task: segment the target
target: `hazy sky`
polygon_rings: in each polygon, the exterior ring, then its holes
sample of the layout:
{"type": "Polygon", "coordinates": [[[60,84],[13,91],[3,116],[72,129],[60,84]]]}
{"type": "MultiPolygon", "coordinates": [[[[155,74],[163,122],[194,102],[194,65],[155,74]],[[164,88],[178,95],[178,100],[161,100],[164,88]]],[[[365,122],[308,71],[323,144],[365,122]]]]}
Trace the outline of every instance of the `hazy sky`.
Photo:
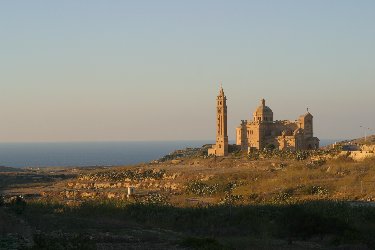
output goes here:
{"type": "Polygon", "coordinates": [[[360,125],[375,129],[375,0],[267,1],[172,0],[128,1],[102,0],[26,1],[0,1],[0,142],[23,141],[180,140],[215,140],[215,100],[221,80],[228,99],[229,136],[233,141],[235,129],[241,119],[249,119],[263,96],[274,113],[275,119],[295,119],[309,107],[314,117],[314,133],[321,138],[346,138],[362,136],[360,125]]]}

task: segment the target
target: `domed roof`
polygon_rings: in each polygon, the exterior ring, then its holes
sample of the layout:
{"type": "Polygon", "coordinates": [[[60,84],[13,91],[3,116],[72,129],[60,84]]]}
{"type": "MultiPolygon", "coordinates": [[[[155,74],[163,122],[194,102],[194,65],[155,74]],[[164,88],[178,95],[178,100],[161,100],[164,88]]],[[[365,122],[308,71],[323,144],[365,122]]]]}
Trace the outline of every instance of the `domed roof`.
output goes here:
{"type": "Polygon", "coordinates": [[[259,106],[256,110],[255,112],[258,113],[267,113],[274,112],[267,106],[259,106]]]}
{"type": "Polygon", "coordinates": [[[265,99],[262,99],[261,101],[261,105],[257,107],[256,112],[255,110],[254,114],[270,114],[274,112],[267,106],[265,106],[265,99]]]}

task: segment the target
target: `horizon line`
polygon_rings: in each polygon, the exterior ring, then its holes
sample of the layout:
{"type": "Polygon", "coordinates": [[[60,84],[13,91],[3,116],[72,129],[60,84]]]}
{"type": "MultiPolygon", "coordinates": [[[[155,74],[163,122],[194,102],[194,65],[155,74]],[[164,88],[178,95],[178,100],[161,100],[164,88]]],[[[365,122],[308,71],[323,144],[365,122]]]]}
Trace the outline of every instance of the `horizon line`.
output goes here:
{"type": "MultiPolygon", "coordinates": [[[[66,140],[58,141],[0,141],[0,144],[17,144],[22,143],[26,144],[31,143],[114,143],[119,142],[117,143],[126,142],[202,142],[206,141],[208,142],[212,141],[213,145],[215,143],[215,139],[183,139],[167,140],[163,140],[159,139],[157,140],[80,140],[64,141],[66,140]]],[[[339,141],[356,139],[363,138],[361,137],[357,138],[323,138],[320,140],[335,140],[339,141]]],[[[237,140],[228,140],[231,142],[235,142],[237,140]]]]}

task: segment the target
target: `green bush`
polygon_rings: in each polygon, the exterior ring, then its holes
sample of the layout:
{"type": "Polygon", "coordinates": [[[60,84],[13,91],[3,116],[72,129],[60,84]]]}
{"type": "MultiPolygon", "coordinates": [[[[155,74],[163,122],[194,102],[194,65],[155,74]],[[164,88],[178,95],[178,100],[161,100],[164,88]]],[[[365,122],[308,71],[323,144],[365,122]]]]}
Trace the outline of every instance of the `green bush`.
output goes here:
{"type": "Polygon", "coordinates": [[[168,205],[169,203],[169,198],[165,195],[164,195],[157,193],[151,193],[137,200],[137,202],[142,203],[140,204],[153,205],[168,205]]]}
{"type": "Polygon", "coordinates": [[[123,181],[126,179],[135,180],[139,181],[150,178],[158,180],[160,180],[164,178],[166,172],[164,169],[160,169],[162,170],[157,169],[135,170],[134,170],[128,169],[130,170],[120,171],[105,171],[96,173],[88,174],[82,174],[77,178],[81,180],[102,181],[123,181]]]}
{"type": "Polygon", "coordinates": [[[253,193],[248,196],[248,201],[253,202],[259,202],[261,200],[261,196],[260,195],[256,193],[253,193]]]}
{"type": "Polygon", "coordinates": [[[244,202],[244,198],[243,195],[235,195],[228,193],[230,192],[225,192],[225,196],[224,197],[221,201],[220,204],[230,205],[235,204],[241,203],[244,202]]]}
{"type": "Polygon", "coordinates": [[[296,154],[296,160],[302,161],[303,160],[307,159],[310,155],[311,154],[307,151],[297,151],[296,154]]]}
{"type": "Polygon", "coordinates": [[[218,192],[219,185],[217,184],[210,185],[205,183],[201,181],[196,180],[188,183],[186,189],[187,193],[189,193],[201,196],[212,195],[218,192]]]}
{"type": "Polygon", "coordinates": [[[304,194],[311,195],[328,195],[329,193],[328,189],[317,185],[313,185],[311,186],[307,186],[302,189],[302,193],[304,194]]]}
{"type": "Polygon", "coordinates": [[[257,151],[253,152],[250,152],[248,155],[248,159],[251,160],[259,160],[260,158],[260,153],[257,151]]]}
{"type": "Polygon", "coordinates": [[[282,191],[281,191],[275,195],[272,199],[272,203],[277,204],[282,204],[291,201],[293,195],[295,190],[293,189],[286,189],[282,191]]]}

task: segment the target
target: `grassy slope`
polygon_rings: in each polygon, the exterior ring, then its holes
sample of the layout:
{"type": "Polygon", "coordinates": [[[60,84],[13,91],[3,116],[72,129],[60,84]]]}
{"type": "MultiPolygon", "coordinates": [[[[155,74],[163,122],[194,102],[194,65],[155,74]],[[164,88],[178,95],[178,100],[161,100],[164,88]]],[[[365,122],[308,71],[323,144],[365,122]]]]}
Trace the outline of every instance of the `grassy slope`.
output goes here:
{"type": "MultiPolygon", "coordinates": [[[[107,172],[120,173],[129,169],[165,169],[167,177],[175,174],[175,178],[139,181],[133,184],[150,182],[159,184],[158,188],[154,186],[149,188],[168,197],[170,205],[154,205],[130,204],[126,201],[99,199],[91,201],[87,199],[81,206],[73,207],[58,203],[50,203],[60,199],[54,194],[43,202],[38,201],[30,202],[19,217],[41,232],[35,240],[39,247],[45,244],[66,244],[62,242],[88,242],[84,247],[89,249],[96,245],[104,249],[116,246],[120,248],[179,248],[185,246],[210,246],[214,249],[227,248],[242,249],[246,247],[255,248],[301,249],[314,248],[322,249],[339,245],[349,244],[358,248],[363,244],[375,248],[373,233],[375,229],[375,208],[371,207],[355,206],[337,201],[369,200],[375,198],[375,158],[360,162],[355,162],[345,158],[330,160],[319,166],[310,166],[309,159],[302,161],[276,158],[257,160],[249,160],[246,156],[234,154],[226,158],[186,158],[178,164],[173,164],[169,161],[157,164],[112,169],[78,170],[82,174],[107,172]],[[207,187],[218,186],[213,194],[188,192],[185,188],[195,181],[202,183],[207,187]],[[243,198],[217,205],[225,199],[229,183],[237,183],[237,187],[232,189],[231,195],[243,198]],[[179,189],[172,192],[159,187],[167,183],[179,184],[179,189]],[[190,198],[203,202],[186,202],[190,198]]],[[[74,174],[69,180],[55,180],[54,189],[63,189],[68,182],[80,182],[74,174]]],[[[119,189],[107,188],[100,192],[114,192],[119,189]]]]}

